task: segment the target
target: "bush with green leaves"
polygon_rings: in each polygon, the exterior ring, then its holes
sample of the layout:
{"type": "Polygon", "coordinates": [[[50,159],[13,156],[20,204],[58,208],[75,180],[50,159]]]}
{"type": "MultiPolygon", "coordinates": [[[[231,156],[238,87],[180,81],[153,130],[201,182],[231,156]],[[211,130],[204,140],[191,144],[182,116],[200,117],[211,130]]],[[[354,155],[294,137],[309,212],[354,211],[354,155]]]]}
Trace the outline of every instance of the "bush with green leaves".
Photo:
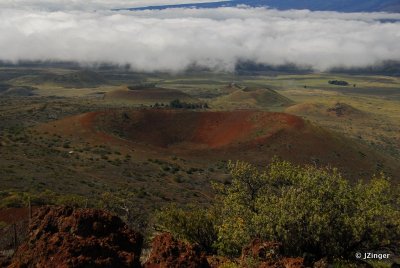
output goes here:
{"type": "Polygon", "coordinates": [[[101,194],[100,201],[97,207],[107,210],[119,216],[126,222],[128,226],[144,233],[147,233],[148,226],[148,215],[144,212],[142,207],[137,203],[137,199],[146,194],[143,189],[139,189],[136,193],[125,191],[127,192],[117,192],[119,193],[105,192],[101,194]]]}
{"type": "Polygon", "coordinates": [[[382,175],[373,178],[367,182],[351,183],[342,177],[336,169],[322,168],[317,168],[313,166],[297,166],[287,162],[274,160],[263,173],[259,171],[253,166],[242,162],[230,163],[229,167],[233,182],[229,185],[214,185],[218,192],[217,197],[221,207],[221,223],[217,226],[218,232],[218,247],[222,253],[229,255],[238,255],[243,247],[254,237],[282,242],[287,255],[301,255],[306,252],[321,256],[349,257],[356,250],[381,248],[399,241],[400,227],[400,216],[399,207],[396,203],[398,191],[391,187],[388,179],[382,175]]]}
{"type": "Polygon", "coordinates": [[[234,256],[240,255],[242,248],[255,238],[260,238],[264,240],[281,242],[287,255],[300,256],[306,253],[318,256],[326,256],[334,258],[350,258],[357,251],[378,249],[400,242],[400,231],[399,192],[383,174],[373,178],[366,182],[351,182],[342,177],[336,169],[322,168],[311,166],[297,166],[288,162],[275,160],[262,172],[250,164],[242,162],[230,163],[228,165],[232,179],[229,184],[213,184],[216,191],[215,201],[211,209],[192,207],[181,208],[171,207],[162,210],[157,217],[163,231],[168,231],[179,238],[200,244],[207,251],[217,249],[221,255],[234,256]]]}
{"type": "Polygon", "coordinates": [[[174,205],[171,205],[159,211],[156,216],[156,221],[157,223],[156,228],[158,231],[169,232],[179,239],[185,240],[191,243],[195,243],[199,245],[201,249],[209,253],[214,253],[216,249],[214,245],[217,239],[217,235],[216,224],[218,220],[214,210],[212,209],[206,209],[194,206],[187,206],[183,208],[180,208],[174,205]]]}

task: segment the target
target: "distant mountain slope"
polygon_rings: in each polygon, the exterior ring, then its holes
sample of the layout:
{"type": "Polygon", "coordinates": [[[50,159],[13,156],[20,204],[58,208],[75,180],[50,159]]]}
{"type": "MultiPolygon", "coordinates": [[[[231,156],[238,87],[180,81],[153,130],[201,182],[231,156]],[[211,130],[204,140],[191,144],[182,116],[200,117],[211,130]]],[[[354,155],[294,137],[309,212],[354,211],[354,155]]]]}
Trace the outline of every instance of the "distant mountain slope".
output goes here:
{"type": "Polygon", "coordinates": [[[400,13],[400,0],[334,0],[330,1],[322,0],[233,0],[231,1],[221,1],[210,3],[188,4],[176,5],[154,6],[130,9],[130,10],[153,9],[160,9],[182,7],[214,8],[217,7],[229,6],[246,5],[256,7],[266,6],[282,10],[295,9],[307,9],[315,11],[327,11],[350,12],[387,12],[400,13]]]}
{"type": "Polygon", "coordinates": [[[27,97],[36,95],[35,91],[34,93],[35,88],[33,87],[25,86],[21,86],[19,87],[11,87],[5,91],[0,91],[0,97],[3,96],[12,96],[17,97],[15,96],[22,97],[27,97]]]}
{"type": "Polygon", "coordinates": [[[95,72],[87,70],[80,71],[76,71],[64,74],[51,73],[47,73],[40,75],[29,75],[23,76],[10,80],[11,83],[17,85],[40,85],[47,84],[51,85],[64,87],[69,88],[75,88],[96,87],[107,83],[103,76],[95,72]]]}
{"type": "Polygon", "coordinates": [[[229,94],[216,99],[211,103],[212,107],[218,107],[216,108],[224,107],[229,109],[236,108],[234,109],[241,108],[264,109],[275,107],[282,107],[292,105],[294,102],[271,89],[265,88],[246,88],[236,90],[229,94]]]}
{"type": "Polygon", "coordinates": [[[145,88],[137,87],[139,88],[124,89],[120,89],[109,92],[105,94],[104,98],[110,101],[127,103],[146,104],[144,105],[159,103],[168,104],[172,101],[178,99],[185,102],[199,102],[195,99],[189,95],[178,90],[172,89],[152,87],[145,88]]]}

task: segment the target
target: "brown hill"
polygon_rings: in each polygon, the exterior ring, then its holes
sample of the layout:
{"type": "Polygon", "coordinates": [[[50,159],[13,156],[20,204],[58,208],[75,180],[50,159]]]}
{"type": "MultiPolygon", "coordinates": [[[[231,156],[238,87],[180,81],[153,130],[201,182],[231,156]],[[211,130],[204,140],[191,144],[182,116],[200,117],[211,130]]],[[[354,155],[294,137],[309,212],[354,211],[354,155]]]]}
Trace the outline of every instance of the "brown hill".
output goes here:
{"type": "Polygon", "coordinates": [[[218,92],[224,94],[229,94],[235,92],[235,91],[244,89],[245,87],[233,82],[231,83],[230,83],[224,87],[220,88],[218,88],[218,92]]]}
{"type": "Polygon", "coordinates": [[[106,93],[103,99],[110,101],[114,101],[127,103],[142,104],[149,104],[162,103],[167,104],[172,101],[178,99],[181,101],[190,102],[198,102],[189,95],[178,90],[172,89],[152,87],[138,87],[136,88],[130,88],[120,89],[106,93]]]}
{"type": "Polygon", "coordinates": [[[318,103],[302,103],[291,106],[285,109],[285,112],[292,114],[300,115],[305,116],[325,116],[336,117],[351,118],[364,117],[368,116],[368,114],[359,110],[348,104],[341,102],[337,102],[329,105],[318,103]]]}
{"type": "Polygon", "coordinates": [[[41,74],[33,75],[27,75],[18,77],[10,80],[11,83],[17,85],[47,85],[58,86],[68,88],[88,88],[97,87],[101,85],[107,84],[107,82],[102,75],[96,72],[88,70],[82,70],[80,71],[73,71],[61,74],[57,73],[49,72],[41,74]]]}
{"type": "Polygon", "coordinates": [[[173,110],[139,110],[135,111],[119,113],[119,111],[109,112],[97,117],[94,123],[97,127],[107,133],[113,133],[125,139],[135,143],[146,144],[156,147],[172,149],[175,147],[181,148],[186,147],[190,150],[194,148],[203,149],[218,149],[238,146],[242,143],[254,143],[258,138],[269,136],[285,128],[300,128],[305,124],[302,120],[294,116],[276,113],[271,113],[252,111],[200,112],[196,112],[173,110]]]}
{"type": "Polygon", "coordinates": [[[337,102],[332,106],[327,109],[327,111],[330,115],[334,115],[338,117],[345,117],[349,116],[356,117],[361,116],[366,114],[348,104],[339,102],[337,102]]]}
{"type": "Polygon", "coordinates": [[[242,89],[236,90],[229,94],[218,98],[212,102],[212,107],[238,108],[255,108],[266,109],[274,107],[279,107],[292,105],[294,102],[275,91],[271,89],[265,88],[246,88],[242,89]]]}
{"type": "Polygon", "coordinates": [[[296,116],[286,114],[247,110],[235,111],[206,111],[202,112],[179,110],[117,110],[89,113],[63,119],[41,127],[41,130],[86,140],[94,143],[121,146],[142,152],[137,156],[143,158],[148,153],[163,155],[180,155],[185,158],[198,159],[195,161],[212,163],[218,160],[243,160],[262,165],[275,156],[300,164],[305,163],[324,166],[329,165],[334,166],[356,178],[369,176],[382,170],[397,178],[400,173],[399,167],[393,159],[372,150],[367,146],[346,138],[339,134],[328,131],[296,116]]]}

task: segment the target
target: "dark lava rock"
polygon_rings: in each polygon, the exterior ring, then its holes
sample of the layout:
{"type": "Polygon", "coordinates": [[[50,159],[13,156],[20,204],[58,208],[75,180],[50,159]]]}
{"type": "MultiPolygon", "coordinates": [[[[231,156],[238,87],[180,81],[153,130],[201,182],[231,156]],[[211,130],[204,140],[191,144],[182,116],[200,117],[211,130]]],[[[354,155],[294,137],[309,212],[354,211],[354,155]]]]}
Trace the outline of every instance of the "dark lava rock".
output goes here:
{"type": "Polygon", "coordinates": [[[179,268],[183,267],[188,268],[206,268],[210,267],[205,254],[200,251],[198,246],[185,243],[181,241],[176,240],[170,233],[165,233],[155,237],[152,243],[152,250],[150,256],[148,260],[143,267],[148,268],[179,268]]]}
{"type": "Polygon", "coordinates": [[[142,248],[143,239],[142,235],[129,229],[120,218],[102,210],[86,209],[74,209],[70,207],[45,207],[37,210],[33,217],[29,230],[28,241],[21,245],[17,250],[13,257],[10,267],[141,267],[139,260],[142,248]]]}

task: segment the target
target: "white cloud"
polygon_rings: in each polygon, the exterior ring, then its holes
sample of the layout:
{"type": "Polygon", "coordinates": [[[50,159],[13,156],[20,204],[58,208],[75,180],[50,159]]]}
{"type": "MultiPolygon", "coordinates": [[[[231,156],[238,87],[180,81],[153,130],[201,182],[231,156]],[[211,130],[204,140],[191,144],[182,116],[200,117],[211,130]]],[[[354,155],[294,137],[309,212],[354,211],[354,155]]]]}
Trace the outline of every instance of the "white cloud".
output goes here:
{"type": "Polygon", "coordinates": [[[0,8],[32,9],[37,9],[50,11],[69,10],[99,10],[123,8],[132,8],[152,6],[172,5],[179,4],[204,3],[209,2],[219,2],[219,0],[1,0],[0,4],[0,8]]]}
{"type": "Polygon", "coordinates": [[[308,65],[322,71],[335,66],[364,66],[387,60],[400,60],[400,23],[380,23],[379,19],[391,19],[400,20],[400,14],[368,13],[345,14],[332,12],[280,11],[258,8],[179,9],[170,9],[158,11],[113,12],[109,11],[86,11],[83,7],[74,10],[52,12],[34,9],[28,10],[0,9],[0,60],[16,61],[21,60],[71,60],[86,63],[108,62],[120,64],[129,63],[136,70],[152,71],[159,70],[180,71],[194,63],[215,69],[232,70],[238,60],[251,60],[259,63],[274,64],[295,63],[301,65],[308,65]]]}

